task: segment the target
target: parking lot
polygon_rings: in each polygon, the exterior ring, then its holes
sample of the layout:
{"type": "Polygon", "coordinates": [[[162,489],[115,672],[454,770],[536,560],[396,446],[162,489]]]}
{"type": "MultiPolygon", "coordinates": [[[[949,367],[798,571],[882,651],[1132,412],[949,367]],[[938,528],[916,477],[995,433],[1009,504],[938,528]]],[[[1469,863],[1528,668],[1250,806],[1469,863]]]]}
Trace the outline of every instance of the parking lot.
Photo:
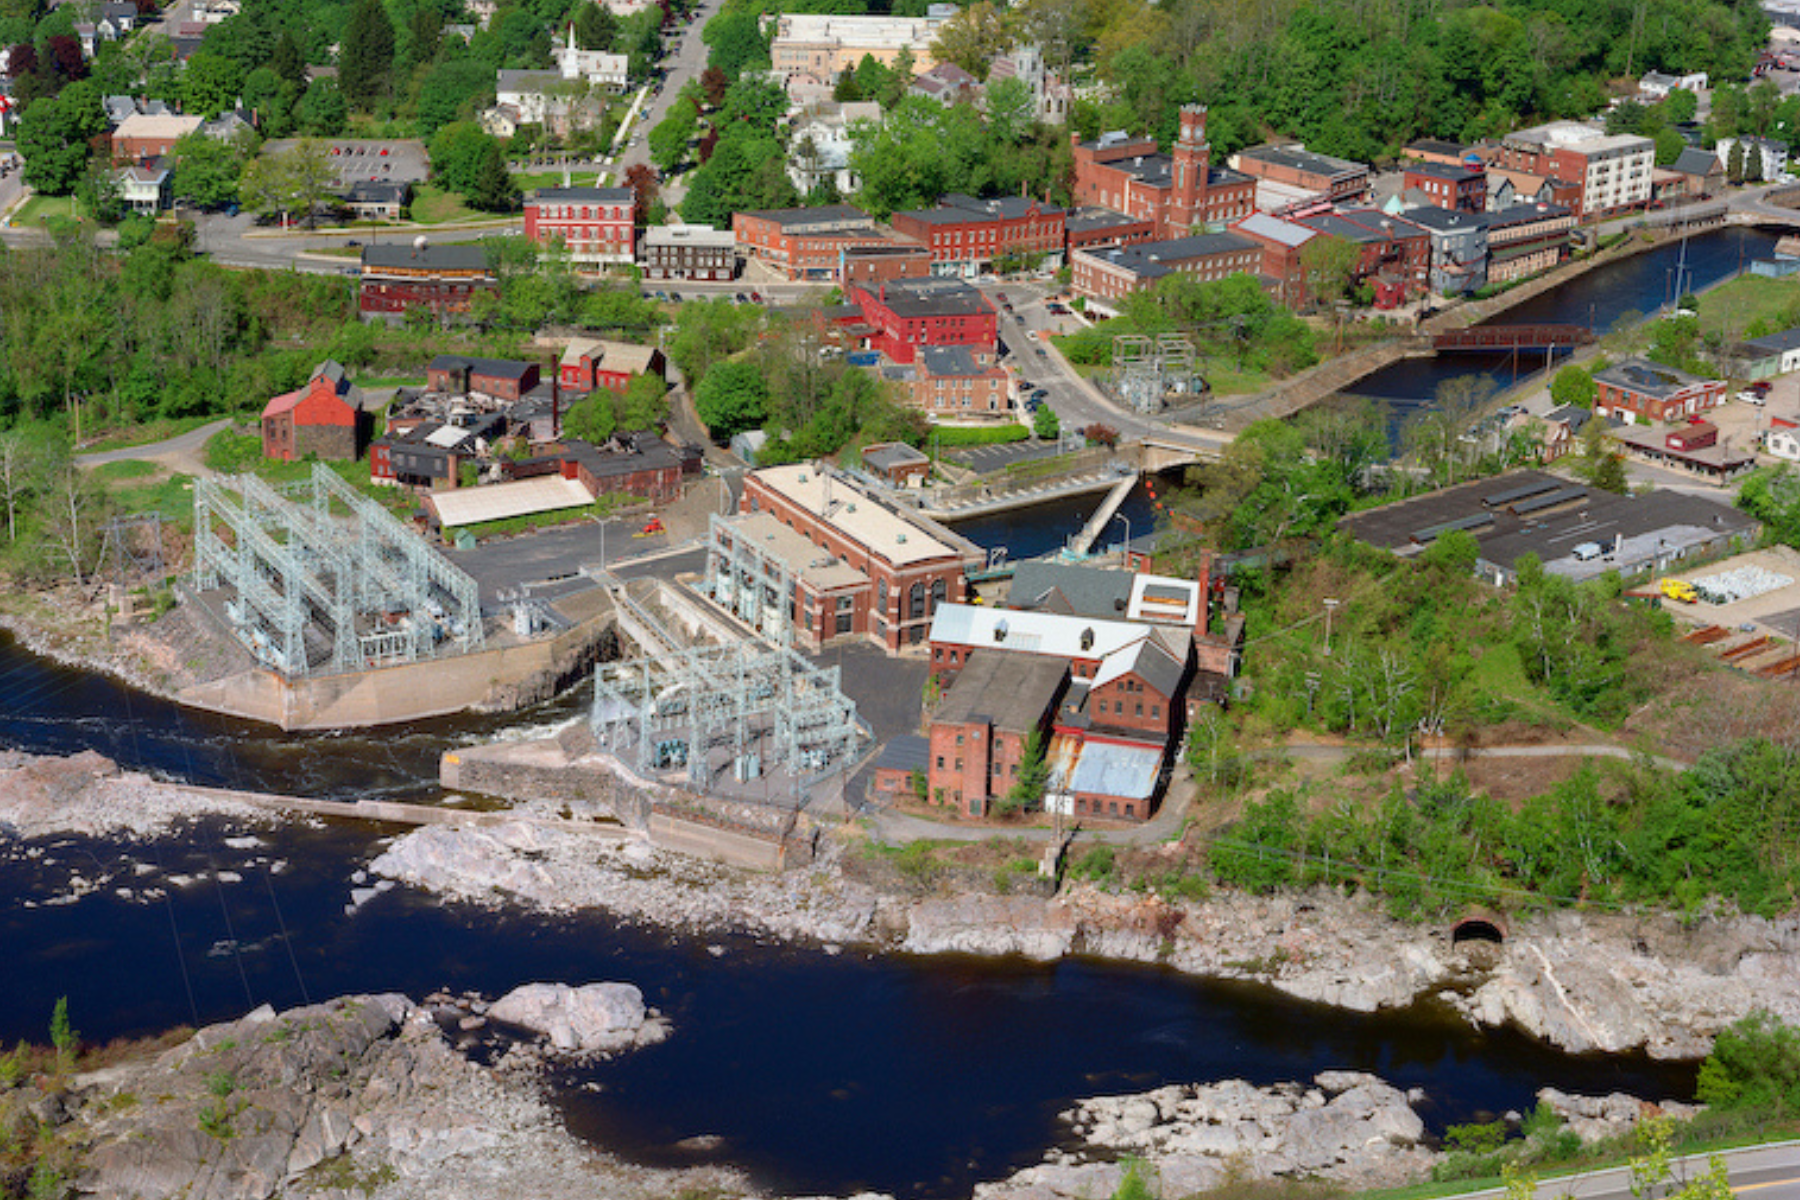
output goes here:
{"type": "Polygon", "coordinates": [[[957,464],[983,474],[1002,470],[1014,464],[1055,457],[1062,451],[1057,442],[1043,443],[1033,441],[956,448],[943,452],[943,457],[957,464]]]}

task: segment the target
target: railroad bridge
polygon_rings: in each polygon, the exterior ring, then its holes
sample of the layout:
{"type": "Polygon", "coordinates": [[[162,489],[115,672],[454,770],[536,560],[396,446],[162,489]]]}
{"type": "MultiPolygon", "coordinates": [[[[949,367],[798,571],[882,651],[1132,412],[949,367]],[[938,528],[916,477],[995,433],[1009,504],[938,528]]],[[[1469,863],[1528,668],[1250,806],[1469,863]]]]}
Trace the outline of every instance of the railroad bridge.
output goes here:
{"type": "Polygon", "coordinates": [[[1434,335],[1430,345],[1436,353],[1478,353],[1526,350],[1544,351],[1590,344],[1596,339],[1593,331],[1585,326],[1569,324],[1541,324],[1519,325],[1490,324],[1473,326],[1434,335]]]}

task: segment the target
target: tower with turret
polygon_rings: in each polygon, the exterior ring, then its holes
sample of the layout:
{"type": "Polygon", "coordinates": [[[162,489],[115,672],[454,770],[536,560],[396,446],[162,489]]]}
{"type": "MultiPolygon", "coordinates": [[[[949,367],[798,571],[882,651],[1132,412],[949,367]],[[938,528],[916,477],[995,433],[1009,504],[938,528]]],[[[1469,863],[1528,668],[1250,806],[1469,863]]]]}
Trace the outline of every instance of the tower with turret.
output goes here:
{"type": "Polygon", "coordinates": [[[1179,135],[1172,154],[1172,191],[1165,217],[1167,228],[1159,234],[1164,238],[1184,236],[1207,220],[1207,198],[1210,167],[1210,149],[1206,135],[1206,108],[1201,104],[1182,105],[1179,115],[1179,135]]]}

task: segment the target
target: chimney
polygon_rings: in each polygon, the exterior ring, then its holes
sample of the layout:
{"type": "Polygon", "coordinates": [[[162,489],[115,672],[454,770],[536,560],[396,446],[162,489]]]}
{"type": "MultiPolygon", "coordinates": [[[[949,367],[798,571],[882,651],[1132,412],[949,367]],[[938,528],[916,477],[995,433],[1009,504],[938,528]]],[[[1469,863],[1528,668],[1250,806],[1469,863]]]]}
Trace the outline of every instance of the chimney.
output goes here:
{"type": "Polygon", "coordinates": [[[558,440],[560,436],[560,375],[559,366],[552,351],[550,362],[552,385],[552,413],[551,440],[558,440]]]}
{"type": "Polygon", "coordinates": [[[1199,586],[1199,608],[1196,616],[1195,637],[1204,637],[1208,633],[1211,596],[1211,578],[1213,562],[1213,554],[1209,551],[1202,551],[1197,569],[1197,582],[1199,586]]]}

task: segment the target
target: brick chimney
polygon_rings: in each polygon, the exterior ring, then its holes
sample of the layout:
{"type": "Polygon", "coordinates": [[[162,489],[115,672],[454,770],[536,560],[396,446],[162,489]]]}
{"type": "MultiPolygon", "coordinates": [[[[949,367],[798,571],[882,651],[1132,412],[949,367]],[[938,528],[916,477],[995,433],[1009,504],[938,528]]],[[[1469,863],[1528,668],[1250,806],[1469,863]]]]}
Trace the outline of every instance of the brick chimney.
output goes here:
{"type": "Polygon", "coordinates": [[[1203,639],[1208,633],[1212,586],[1213,554],[1209,551],[1201,551],[1196,577],[1199,588],[1199,605],[1195,621],[1194,637],[1203,639]]]}

